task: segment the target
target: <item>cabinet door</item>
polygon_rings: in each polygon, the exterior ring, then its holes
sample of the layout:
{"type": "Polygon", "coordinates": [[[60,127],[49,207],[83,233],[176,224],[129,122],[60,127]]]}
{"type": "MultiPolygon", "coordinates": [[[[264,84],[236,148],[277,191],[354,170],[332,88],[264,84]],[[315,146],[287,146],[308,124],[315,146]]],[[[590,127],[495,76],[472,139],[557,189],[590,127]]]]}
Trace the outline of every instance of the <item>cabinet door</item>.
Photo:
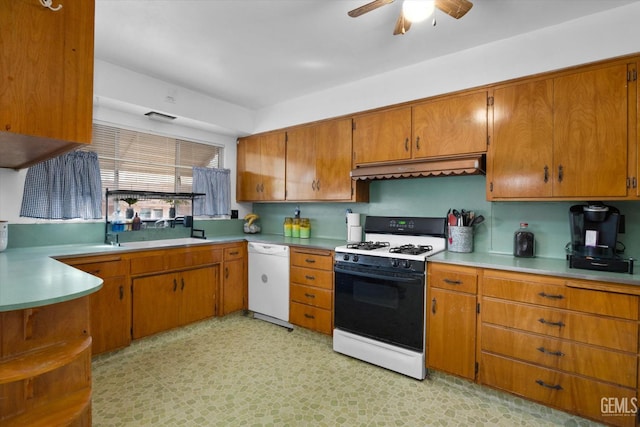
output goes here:
{"type": "Polygon", "coordinates": [[[351,200],[351,191],[352,181],[350,175],[352,167],[352,119],[344,119],[325,122],[317,126],[316,131],[315,153],[316,157],[316,199],[323,200],[351,200]]]}
{"type": "Polygon", "coordinates": [[[178,276],[181,303],[179,317],[179,324],[182,325],[214,316],[215,312],[215,296],[219,278],[219,265],[214,267],[200,268],[179,273],[178,276]]]}
{"type": "Polygon", "coordinates": [[[622,63],[554,78],[554,176],[556,180],[554,184],[554,195],[572,197],[608,197],[627,196],[626,184],[628,159],[627,152],[627,65],[622,63]]]}
{"type": "Polygon", "coordinates": [[[487,151],[487,91],[465,95],[449,97],[416,105],[412,109],[413,143],[413,158],[437,157],[471,153],[479,153],[487,151]]]}
{"type": "Polygon", "coordinates": [[[457,375],[470,379],[475,379],[476,315],[476,296],[434,288],[430,288],[427,322],[428,336],[427,353],[427,367],[457,375]]]}
{"type": "Polygon", "coordinates": [[[270,201],[285,200],[285,171],[286,151],[285,132],[268,134],[261,137],[260,174],[262,182],[259,200],[270,201]]]}
{"type": "Polygon", "coordinates": [[[179,277],[175,274],[169,273],[134,279],[133,281],[132,314],[133,338],[136,339],[175,327],[180,324],[180,315],[181,305],[179,277]]]}
{"type": "Polygon", "coordinates": [[[90,295],[91,315],[92,353],[94,355],[128,346],[131,341],[131,297],[130,286],[125,276],[105,278],[102,289],[90,295]]]}
{"type": "Polygon", "coordinates": [[[355,117],[354,122],[353,139],[354,165],[410,159],[411,155],[411,108],[407,107],[402,109],[386,111],[355,117]]]}
{"type": "Polygon", "coordinates": [[[234,259],[236,260],[225,261],[222,282],[222,292],[221,311],[220,315],[224,315],[247,308],[245,296],[246,285],[245,278],[245,259],[234,259]]]}
{"type": "Polygon", "coordinates": [[[494,91],[494,106],[493,138],[489,150],[489,160],[491,164],[487,181],[489,198],[505,198],[552,197],[553,138],[553,80],[547,79],[499,88],[494,91]]]}
{"type": "Polygon", "coordinates": [[[289,200],[312,200],[316,198],[316,142],[316,126],[305,126],[307,127],[297,128],[287,132],[286,161],[286,198],[289,200]]]}
{"type": "Polygon", "coordinates": [[[71,147],[70,143],[91,143],[93,97],[93,54],[94,0],[65,2],[63,9],[54,12],[33,2],[17,1],[3,2],[3,12],[0,16],[0,39],[2,43],[2,54],[0,64],[3,76],[3,86],[0,101],[0,128],[2,132],[0,167],[23,167],[56,154],[71,147]],[[18,137],[10,134],[26,135],[30,138],[18,137]]]}
{"type": "Polygon", "coordinates": [[[254,136],[239,139],[237,149],[237,201],[254,200],[258,200],[261,181],[260,171],[261,153],[260,136],[254,136]]]}

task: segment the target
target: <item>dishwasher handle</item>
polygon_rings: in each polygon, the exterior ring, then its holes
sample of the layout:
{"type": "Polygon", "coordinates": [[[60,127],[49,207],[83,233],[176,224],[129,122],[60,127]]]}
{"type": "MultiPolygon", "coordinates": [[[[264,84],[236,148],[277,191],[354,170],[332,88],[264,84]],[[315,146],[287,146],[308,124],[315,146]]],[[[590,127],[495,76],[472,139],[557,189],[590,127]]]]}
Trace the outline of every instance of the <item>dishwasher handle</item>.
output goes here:
{"type": "Polygon", "coordinates": [[[266,255],[281,256],[289,256],[289,247],[285,245],[270,244],[262,243],[248,242],[248,253],[262,254],[266,255]]]}

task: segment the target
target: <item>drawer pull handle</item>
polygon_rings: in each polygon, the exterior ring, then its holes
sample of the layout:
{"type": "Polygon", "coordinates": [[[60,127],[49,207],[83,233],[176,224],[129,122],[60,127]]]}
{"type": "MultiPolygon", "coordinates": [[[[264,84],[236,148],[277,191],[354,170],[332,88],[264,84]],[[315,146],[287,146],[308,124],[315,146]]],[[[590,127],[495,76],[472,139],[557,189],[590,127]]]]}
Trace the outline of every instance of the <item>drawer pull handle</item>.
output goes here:
{"type": "Polygon", "coordinates": [[[555,322],[548,321],[543,318],[539,318],[538,321],[543,324],[550,325],[548,326],[553,326],[562,327],[566,325],[561,321],[555,322]]]}
{"type": "Polygon", "coordinates": [[[315,280],[315,276],[305,275],[305,278],[308,280],[315,280]]]}
{"type": "Polygon", "coordinates": [[[535,382],[541,386],[552,389],[557,390],[563,390],[563,388],[558,384],[553,385],[545,383],[544,381],[538,379],[537,381],[535,382]]]}
{"type": "Polygon", "coordinates": [[[547,294],[544,292],[540,292],[538,295],[544,298],[557,299],[563,299],[564,297],[563,295],[559,294],[547,294]]]}
{"type": "Polygon", "coordinates": [[[315,319],[315,316],[305,313],[304,316],[307,318],[311,319],[315,319]]]}
{"type": "Polygon", "coordinates": [[[461,285],[462,283],[463,282],[459,280],[455,280],[444,278],[446,279],[443,279],[444,282],[451,285],[461,285]]]}
{"type": "Polygon", "coordinates": [[[232,251],[234,252],[229,252],[230,255],[234,256],[239,254],[239,252],[237,251],[232,251]]]}
{"type": "Polygon", "coordinates": [[[545,354],[547,354],[560,357],[564,355],[565,354],[560,351],[550,351],[544,348],[544,347],[541,347],[537,348],[537,350],[545,354]]]}
{"type": "Polygon", "coordinates": [[[315,298],[315,295],[313,294],[305,293],[304,296],[308,298],[315,298]]]}
{"type": "Polygon", "coordinates": [[[124,287],[121,285],[119,288],[119,299],[122,300],[124,299],[124,287]]]}
{"type": "Polygon", "coordinates": [[[315,259],[311,259],[307,258],[306,260],[305,258],[305,262],[310,263],[314,263],[316,262],[315,259]]]}
{"type": "Polygon", "coordinates": [[[437,309],[437,303],[436,298],[433,298],[432,301],[431,310],[433,315],[434,314],[435,316],[437,309]]]}
{"type": "Polygon", "coordinates": [[[177,289],[177,281],[174,277],[173,281],[174,285],[173,289],[174,293],[177,289]]]}
{"type": "Polygon", "coordinates": [[[181,278],[181,290],[184,290],[185,285],[184,278],[181,278]]]}
{"type": "Polygon", "coordinates": [[[97,275],[96,276],[100,274],[101,270],[100,269],[96,269],[96,270],[89,271],[88,273],[93,275],[97,275]]]}
{"type": "Polygon", "coordinates": [[[225,279],[228,279],[229,277],[229,268],[227,267],[225,267],[225,279]]]}

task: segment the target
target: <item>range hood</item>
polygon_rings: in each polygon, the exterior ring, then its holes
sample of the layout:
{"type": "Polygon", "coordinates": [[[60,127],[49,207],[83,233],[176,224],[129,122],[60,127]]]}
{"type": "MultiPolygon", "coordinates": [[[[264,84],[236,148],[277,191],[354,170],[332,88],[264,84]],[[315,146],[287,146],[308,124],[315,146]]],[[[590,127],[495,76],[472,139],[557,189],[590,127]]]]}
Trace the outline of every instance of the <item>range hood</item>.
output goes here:
{"type": "Polygon", "coordinates": [[[351,171],[351,177],[355,180],[367,180],[424,177],[451,176],[464,175],[485,175],[485,154],[468,155],[442,158],[416,160],[403,162],[383,163],[359,166],[351,171]]]}

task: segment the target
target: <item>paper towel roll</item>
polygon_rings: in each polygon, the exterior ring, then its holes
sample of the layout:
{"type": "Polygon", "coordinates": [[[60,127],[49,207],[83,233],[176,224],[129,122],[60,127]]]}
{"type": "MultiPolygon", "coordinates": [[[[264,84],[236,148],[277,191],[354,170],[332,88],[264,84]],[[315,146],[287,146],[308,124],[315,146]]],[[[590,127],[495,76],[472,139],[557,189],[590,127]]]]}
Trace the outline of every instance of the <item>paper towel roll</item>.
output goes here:
{"type": "Polygon", "coordinates": [[[360,226],[360,214],[358,213],[347,213],[347,226],[348,228],[354,226],[360,226]]]}
{"type": "Polygon", "coordinates": [[[362,227],[360,226],[352,226],[348,228],[348,239],[347,239],[349,243],[354,243],[361,242],[362,240],[362,227]]]}

